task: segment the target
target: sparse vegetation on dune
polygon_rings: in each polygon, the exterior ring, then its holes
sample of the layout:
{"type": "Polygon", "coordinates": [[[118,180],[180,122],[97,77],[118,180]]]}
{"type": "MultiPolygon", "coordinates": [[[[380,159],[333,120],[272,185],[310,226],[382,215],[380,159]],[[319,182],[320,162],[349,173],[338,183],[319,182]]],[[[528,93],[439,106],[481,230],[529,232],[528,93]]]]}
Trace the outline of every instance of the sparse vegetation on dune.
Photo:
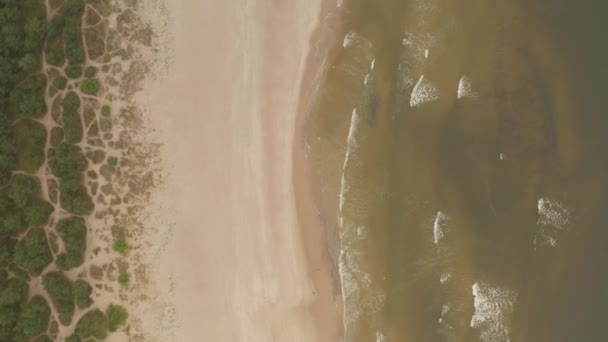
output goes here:
{"type": "MultiPolygon", "coordinates": [[[[83,266],[87,255],[88,215],[96,212],[92,196],[98,188],[91,190],[91,180],[101,176],[92,169],[83,151],[89,152],[92,146],[101,153],[99,160],[90,162],[118,172],[104,164],[106,155],[104,142],[111,141],[110,105],[101,103],[113,99],[105,94],[109,91],[102,82],[110,64],[92,66],[87,60],[83,40],[83,18],[87,2],[83,0],[50,1],[50,6],[59,10],[47,17],[45,3],[32,0],[0,0],[0,288],[0,341],[55,341],[73,333],[66,341],[88,341],[105,339],[108,335],[126,324],[129,315],[124,307],[112,303],[104,311],[95,300],[95,291],[109,291],[106,286],[119,287],[114,281],[116,273],[107,272],[112,282],[102,287],[106,270],[118,263],[107,264],[99,268],[99,279],[92,270],[90,277],[83,266]],[[32,289],[37,292],[30,293],[29,281],[34,281],[32,289]],[[90,282],[94,277],[98,283],[90,282]]],[[[124,256],[129,249],[125,239],[117,239],[111,247],[124,256]]],[[[127,285],[131,276],[120,267],[117,283],[127,285]]],[[[109,166],[118,165],[118,157],[107,157],[109,166]]]]}

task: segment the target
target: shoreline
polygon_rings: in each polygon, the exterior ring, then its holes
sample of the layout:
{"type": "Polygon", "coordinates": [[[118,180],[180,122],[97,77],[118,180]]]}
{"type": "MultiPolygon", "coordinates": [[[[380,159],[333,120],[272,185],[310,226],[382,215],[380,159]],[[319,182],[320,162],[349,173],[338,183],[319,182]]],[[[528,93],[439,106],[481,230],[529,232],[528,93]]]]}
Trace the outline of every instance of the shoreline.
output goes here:
{"type": "Polygon", "coordinates": [[[293,180],[296,202],[296,210],[308,262],[315,272],[311,276],[316,287],[331,291],[318,293],[316,299],[311,305],[311,311],[315,317],[320,331],[330,331],[331,341],[341,341],[344,334],[344,318],[341,282],[338,267],[340,248],[340,237],[338,231],[325,222],[321,206],[322,200],[316,190],[314,177],[306,156],[306,150],[305,131],[309,117],[309,113],[314,104],[316,94],[315,81],[324,74],[323,65],[325,60],[328,56],[331,48],[339,38],[337,34],[328,31],[323,20],[330,14],[337,9],[335,1],[321,0],[321,6],[317,26],[310,38],[309,51],[306,58],[299,92],[293,148],[293,180]]]}

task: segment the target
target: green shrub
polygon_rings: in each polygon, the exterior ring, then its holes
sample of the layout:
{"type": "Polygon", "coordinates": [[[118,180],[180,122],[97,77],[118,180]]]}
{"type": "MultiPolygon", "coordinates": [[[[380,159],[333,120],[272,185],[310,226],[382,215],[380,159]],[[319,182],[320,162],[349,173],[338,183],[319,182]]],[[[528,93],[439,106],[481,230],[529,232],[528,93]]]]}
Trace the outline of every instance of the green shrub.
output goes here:
{"type": "Polygon", "coordinates": [[[51,298],[53,304],[59,315],[59,320],[65,325],[70,324],[74,313],[74,301],[72,284],[68,278],[61,272],[54,271],[48,273],[43,276],[43,286],[51,298]]]}
{"type": "Polygon", "coordinates": [[[25,209],[24,217],[26,222],[31,226],[43,226],[47,224],[50,216],[54,210],[54,207],[48,202],[40,198],[37,198],[30,203],[25,209]]]}
{"type": "Polygon", "coordinates": [[[66,143],[73,144],[77,143],[81,141],[83,137],[83,130],[80,113],[75,110],[64,110],[62,113],[63,124],[64,136],[66,143]]]}
{"type": "Polygon", "coordinates": [[[15,336],[17,322],[21,312],[21,308],[27,298],[28,290],[28,285],[25,281],[15,278],[11,278],[0,287],[0,341],[13,341],[15,336]]]}
{"type": "Polygon", "coordinates": [[[108,104],[104,104],[101,109],[101,114],[106,117],[111,115],[111,108],[108,104]]]}
{"type": "Polygon", "coordinates": [[[100,86],[99,82],[95,79],[86,79],[81,82],[80,86],[80,90],[84,93],[90,95],[96,95],[100,88],[100,86]]]}
{"type": "Polygon", "coordinates": [[[42,335],[32,341],[35,342],[53,342],[53,341],[49,336],[45,335],[42,335]]]}
{"type": "MultiPolygon", "coordinates": [[[[9,180],[13,171],[17,165],[17,143],[14,132],[11,125],[13,120],[7,115],[0,112],[0,186],[5,185],[9,180]]],[[[2,81],[0,77],[0,89],[2,81]]]]}
{"type": "Polygon", "coordinates": [[[63,142],[64,138],[64,132],[62,128],[57,126],[51,129],[51,133],[50,142],[52,146],[57,146],[63,142]]]}
{"type": "Polygon", "coordinates": [[[47,50],[46,55],[46,59],[48,64],[52,65],[59,66],[63,65],[65,58],[62,48],[55,48],[49,47],[47,50]]]}
{"type": "Polygon", "coordinates": [[[41,194],[41,186],[40,181],[37,177],[23,174],[16,174],[12,179],[7,194],[8,198],[12,200],[15,205],[20,208],[24,208],[31,200],[40,196],[41,194]]]}
{"type": "Polygon", "coordinates": [[[129,247],[125,239],[123,238],[122,238],[115,240],[115,241],[113,245],[113,250],[121,254],[125,255],[128,250],[129,247]]]}
{"type": "Polygon", "coordinates": [[[93,202],[86,188],[80,180],[69,180],[65,181],[61,180],[59,188],[60,192],[60,201],[61,205],[65,210],[74,215],[87,215],[93,210],[94,206],[93,202]]]}
{"type": "Polygon", "coordinates": [[[65,341],[66,342],[80,342],[82,341],[80,337],[77,335],[72,335],[68,337],[67,337],[65,341]]]}
{"type": "Polygon", "coordinates": [[[63,76],[57,76],[53,81],[53,83],[54,87],[61,90],[65,89],[65,88],[67,84],[67,79],[63,76]]]}
{"type": "Polygon", "coordinates": [[[81,29],[82,21],[81,17],[83,10],[83,2],[79,0],[66,0],[62,8],[62,12],[64,16],[65,24],[64,34],[65,48],[65,53],[70,64],[80,64],[84,62],[85,55],[83,46],[81,29]],[[71,3],[78,3],[72,7],[71,3]]]}
{"type": "Polygon", "coordinates": [[[47,132],[44,126],[40,123],[36,121],[28,119],[21,119],[13,127],[18,160],[17,169],[30,173],[34,173],[41,167],[44,162],[44,149],[46,146],[46,142],[47,132]]]}
{"type": "Polygon", "coordinates": [[[4,307],[14,305],[21,305],[27,298],[29,288],[28,284],[24,281],[20,279],[16,278],[10,278],[0,292],[0,307],[4,307]]]}
{"type": "Polygon", "coordinates": [[[81,265],[84,260],[84,254],[86,250],[86,242],[87,230],[85,222],[81,217],[72,217],[60,220],[55,227],[57,232],[64,242],[66,249],[66,253],[59,256],[56,264],[63,269],[70,269],[81,265]]]}
{"type": "Polygon", "coordinates": [[[94,337],[98,339],[103,339],[107,338],[109,326],[107,317],[103,312],[97,309],[95,309],[86,313],[78,322],[75,329],[75,334],[79,335],[81,338],[85,338],[94,337]]]}
{"type": "Polygon", "coordinates": [[[114,156],[109,156],[107,160],[108,164],[112,166],[117,166],[118,164],[118,157],[114,156]]]}
{"type": "Polygon", "coordinates": [[[21,210],[13,210],[4,213],[0,219],[0,236],[7,237],[11,235],[23,232],[27,228],[27,224],[25,221],[23,213],[21,210]]]}
{"type": "MultiPolygon", "coordinates": [[[[4,238],[0,239],[0,246],[3,246],[0,249],[0,272],[5,271],[4,268],[8,266],[13,260],[14,250],[14,246],[16,242],[13,238],[4,238]]],[[[6,277],[0,276],[0,284],[4,283],[6,277]]]]}
{"type": "Polygon", "coordinates": [[[81,173],[85,170],[88,164],[87,160],[79,146],[62,143],[55,148],[55,158],[51,161],[49,161],[51,169],[54,175],[62,181],[75,180],[80,181],[81,177],[81,173]]]}
{"type": "Polygon", "coordinates": [[[96,74],[97,72],[97,68],[93,66],[89,66],[85,69],[84,73],[85,77],[89,78],[93,78],[96,74]]]}
{"type": "Polygon", "coordinates": [[[120,305],[110,304],[106,311],[106,315],[108,319],[109,325],[109,329],[111,332],[116,331],[120,327],[125,324],[128,318],[128,313],[126,309],[120,305]]]}
{"type": "Polygon", "coordinates": [[[38,73],[29,77],[17,88],[12,91],[10,95],[10,102],[13,107],[19,116],[26,117],[39,117],[45,113],[47,109],[46,103],[44,95],[46,89],[47,79],[43,73],[38,73]]]}
{"type": "Polygon", "coordinates": [[[80,107],[80,98],[75,92],[71,91],[66,94],[66,95],[63,99],[61,104],[64,111],[75,111],[79,109],[80,107]]]}
{"type": "Polygon", "coordinates": [[[129,283],[130,277],[129,273],[125,272],[122,272],[118,277],[118,282],[123,286],[128,284],[129,283]]]}
{"type": "Polygon", "coordinates": [[[28,72],[38,71],[41,67],[41,62],[40,57],[31,53],[28,53],[20,59],[19,60],[18,64],[21,68],[23,71],[28,72]]]}
{"type": "Polygon", "coordinates": [[[29,283],[30,279],[31,281],[30,273],[26,270],[21,267],[16,263],[15,263],[8,265],[8,270],[12,272],[14,277],[29,283]]]}
{"type": "Polygon", "coordinates": [[[49,324],[49,320],[51,312],[49,305],[45,299],[41,296],[34,296],[23,310],[20,318],[19,325],[24,334],[28,336],[36,336],[46,332],[49,324]]]}
{"type": "Polygon", "coordinates": [[[66,76],[72,79],[74,79],[78,78],[82,76],[82,66],[80,65],[69,65],[64,69],[66,76]]]}
{"type": "Polygon", "coordinates": [[[20,266],[28,270],[34,274],[39,275],[53,260],[53,259],[45,232],[42,228],[36,228],[29,231],[29,232],[15,247],[15,262],[20,266]]]}
{"type": "Polygon", "coordinates": [[[93,290],[89,283],[83,280],[78,280],[74,282],[73,289],[75,300],[76,305],[80,308],[86,308],[92,305],[93,301],[90,296],[91,296],[93,290]]]}

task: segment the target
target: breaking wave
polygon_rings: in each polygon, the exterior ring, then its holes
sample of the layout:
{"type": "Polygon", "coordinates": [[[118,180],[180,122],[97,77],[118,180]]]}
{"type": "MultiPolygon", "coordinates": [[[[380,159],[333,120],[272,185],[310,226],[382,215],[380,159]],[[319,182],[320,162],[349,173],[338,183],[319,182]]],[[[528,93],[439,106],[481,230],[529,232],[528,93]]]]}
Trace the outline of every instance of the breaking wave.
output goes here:
{"type": "Polygon", "coordinates": [[[567,231],[571,220],[571,214],[563,202],[550,198],[544,197],[539,199],[537,204],[538,212],[537,231],[535,235],[534,243],[535,249],[539,247],[554,247],[558,244],[560,236],[567,231]]]}
{"type": "Polygon", "coordinates": [[[471,328],[481,329],[480,337],[482,342],[510,342],[510,329],[506,323],[507,315],[513,314],[514,304],[517,299],[517,294],[512,290],[505,288],[491,286],[483,282],[476,282],[472,287],[472,291],[474,298],[474,313],[470,323],[471,328]]]}

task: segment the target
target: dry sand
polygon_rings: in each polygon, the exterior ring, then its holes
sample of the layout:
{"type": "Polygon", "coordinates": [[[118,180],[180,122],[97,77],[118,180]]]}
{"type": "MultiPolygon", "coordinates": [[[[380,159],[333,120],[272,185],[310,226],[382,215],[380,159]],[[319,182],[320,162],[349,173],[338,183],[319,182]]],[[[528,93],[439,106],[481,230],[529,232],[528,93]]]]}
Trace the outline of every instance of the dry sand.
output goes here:
{"type": "Polygon", "coordinates": [[[151,219],[156,229],[172,229],[171,240],[156,262],[151,279],[156,282],[160,301],[172,297],[174,308],[161,314],[147,309],[141,318],[149,340],[200,341],[303,341],[310,342],[339,341],[341,332],[340,297],[332,277],[334,265],[327,256],[323,230],[317,224],[302,229],[297,216],[293,166],[294,137],[300,86],[310,38],[319,18],[320,4],[318,0],[215,0],[203,1],[167,0],[169,45],[163,47],[172,57],[167,73],[162,79],[148,82],[139,98],[148,119],[162,140],[167,173],[165,186],[157,192],[158,207],[151,219]]]}

